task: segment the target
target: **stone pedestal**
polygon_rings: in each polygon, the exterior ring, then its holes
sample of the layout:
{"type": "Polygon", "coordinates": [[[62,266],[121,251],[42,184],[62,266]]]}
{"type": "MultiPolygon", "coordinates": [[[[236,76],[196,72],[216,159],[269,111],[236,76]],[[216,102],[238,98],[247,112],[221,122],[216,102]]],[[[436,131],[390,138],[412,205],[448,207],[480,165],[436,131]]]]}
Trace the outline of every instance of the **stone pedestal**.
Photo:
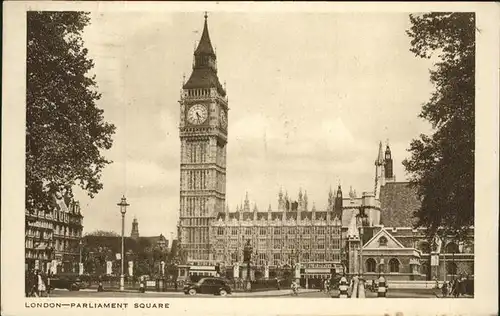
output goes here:
{"type": "Polygon", "coordinates": [[[295,267],[294,276],[297,282],[301,281],[300,280],[300,266],[298,263],[295,267]]]}
{"type": "Polygon", "coordinates": [[[160,266],[160,274],[163,275],[164,275],[165,271],[165,262],[163,261],[161,261],[160,266]]]}
{"type": "MultiPolygon", "coordinates": [[[[248,268],[245,263],[245,265],[240,268],[241,272],[240,276],[241,276],[242,279],[247,280],[248,276],[248,268]]],[[[252,267],[250,267],[250,280],[254,280],[255,278],[255,269],[252,267]]]]}
{"type": "Polygon", "coordinates": [[[129,276],[133,276],[133,261],[129,261],[128,264],[128,272],[129,276]]]}
{"type": "Polygon", "coordinates": [[[235,279],[240,277],[239,272],[239,265],[237,264],[236,263],[233,267],[233,278],[235,278],[235,279]]]}
{"type": "Polygon", "coordinates": [[[439,279],[440,277],[439,260],[440,262],[439,254],[435,252],[432,252],[431,255],[431,278],[434,279],[439,279]]]}
{"type": "Polygon", "coordinates": [[[112,261],[107,261],[106,264],[106,274],[108,275],[112,274],[112,261]]]}

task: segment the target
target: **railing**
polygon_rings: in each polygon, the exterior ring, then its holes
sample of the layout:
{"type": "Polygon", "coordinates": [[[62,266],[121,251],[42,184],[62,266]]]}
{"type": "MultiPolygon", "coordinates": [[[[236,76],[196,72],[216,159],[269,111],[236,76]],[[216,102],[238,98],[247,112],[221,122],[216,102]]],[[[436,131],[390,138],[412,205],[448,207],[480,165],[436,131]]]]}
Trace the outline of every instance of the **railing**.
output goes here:
{"type": "MultiPolygon", "coordinates": [[[[181,292],[188,281],[180,280],[175,281],[173,280],[158,278],[145,281],[145,289],[149,291],[172,292],[181,292]]],[[[251,281],[251,291],[264,291],[280,289],[286,289],[290,288],[291,280],[280,280],[280,283],[278,287],[277,280],[258,280],[254,281],[251,281]]],[[[100,282],[102,283],[104,290],[115,290],[120,288],[120,281],[118,276],[104,276],[100,282]]],[[[242,292],[247,291],[247,281],[243,279],[226,280],[233,292],[242,292]]],[[[140,284],[138,278],[126,278],[124,285],[125,290],[139,290],[140,284]]],[[[97,277],[86,277],[82,277],[82,281],[86,284],[86,288],[98,290],[99,280],[97,277]]]]}

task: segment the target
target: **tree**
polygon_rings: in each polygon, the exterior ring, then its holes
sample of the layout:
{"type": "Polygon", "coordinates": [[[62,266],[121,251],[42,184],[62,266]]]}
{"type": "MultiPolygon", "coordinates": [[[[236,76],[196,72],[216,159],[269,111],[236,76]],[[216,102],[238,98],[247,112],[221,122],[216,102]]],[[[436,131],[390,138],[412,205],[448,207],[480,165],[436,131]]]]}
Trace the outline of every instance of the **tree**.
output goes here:
{"type": "Polygon", "coordinates": [[[96,230],[96,231],[90,233],[86,233],[85,236],[98,236],[115,237],[119,237],[121,236],[117,233],[113,231],[96,230]]]}
{"type": "Polygon", "coordinates": [[[460,236],[467,232],[467,228],[474,225],[474,163],[475,125],[474,121],[475,91],[475,13],[430,13],[421,15],[410,15],[411,26],[407,33],[411,39],[411,51],[419,58],[429,58],[436,54],[439,60],[430,71],[430,80],[436,87],[429,100],[425,103],[419,116],[429,121],[434,129],[431,135],[421,134],[420,138],[412,140],[410,147],[411,157],[403,162],[410,177],[410,182],[417,186],[422,203],[420,209],[415,214],[418,220],[416,226],[427,227],[429,236],[437,234],[460,236]]]}
{"type": "Polygon", "coordinates": [[[96,103],[100,98],[94,76],[88,76],[89,71],[94,67],[93,61],[87,56],[88,50],[83,47],[82,30],[91,22],[88,13],[80,12],[34,12],[27,13],[27,85],[26,100],[27,104],[26,115],[26,209],[32,212],[36,210],[51,211],[53,207],[53,193],[63,190],[65,195],[71,196],[72,187],[77,184],[92,197],[104,187],[100,181],[102,169],[111,162],[103,157],[100,151],[111,149],[115,126],[104,121],[103,110],[97,107],[96,103]]]}

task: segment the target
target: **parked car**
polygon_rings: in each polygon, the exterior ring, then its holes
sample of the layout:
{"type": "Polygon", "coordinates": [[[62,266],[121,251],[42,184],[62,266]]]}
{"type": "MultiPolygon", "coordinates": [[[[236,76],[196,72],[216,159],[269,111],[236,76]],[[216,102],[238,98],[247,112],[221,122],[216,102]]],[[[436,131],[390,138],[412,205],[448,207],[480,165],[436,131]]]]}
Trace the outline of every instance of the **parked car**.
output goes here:
{"type": "Polygon", "coordinates": [[[187,295],[195,295],[198,293],[207,294],[211,294],[225,296],[228,294],[231,294],[231,289],[225,280],[219,278],[207,277],[199,280],[198,282],[190,284],[186,284],[184,287],[184,293],[187,295]]]}
{"type": "Polygon", "coordinates": [[[53,289],[66,289],[70,291],[78,291],[83,288],[85,287],[81,280],[74,278],[65,277],[53,276],[50,280],[50,288],[53,289]]]}

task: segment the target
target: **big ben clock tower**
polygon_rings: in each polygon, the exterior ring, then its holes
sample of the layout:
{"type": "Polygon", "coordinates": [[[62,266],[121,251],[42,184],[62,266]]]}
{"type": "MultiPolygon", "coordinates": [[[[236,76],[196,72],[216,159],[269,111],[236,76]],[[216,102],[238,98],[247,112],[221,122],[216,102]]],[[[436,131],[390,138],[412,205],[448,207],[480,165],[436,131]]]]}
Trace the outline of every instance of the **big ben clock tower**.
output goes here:
{"type": "Polygon", "coordinates": [[[204,27],[200,41],[194,53],[193,69],[189,80],[183,85],[180,103],[180,139],[181,143],[180,188],[180,197],[179,236],[181,245],[188,262],[209,262],[211,258],[209,234],[210,221],[214,219],[218,212],[224,211],[226,187],[226,153],[228,117],[228,105],[226,93],[217,76],[217,64],[216,55],[211,43],[208,30],[207,17],[205,12],[204,27]]]}

